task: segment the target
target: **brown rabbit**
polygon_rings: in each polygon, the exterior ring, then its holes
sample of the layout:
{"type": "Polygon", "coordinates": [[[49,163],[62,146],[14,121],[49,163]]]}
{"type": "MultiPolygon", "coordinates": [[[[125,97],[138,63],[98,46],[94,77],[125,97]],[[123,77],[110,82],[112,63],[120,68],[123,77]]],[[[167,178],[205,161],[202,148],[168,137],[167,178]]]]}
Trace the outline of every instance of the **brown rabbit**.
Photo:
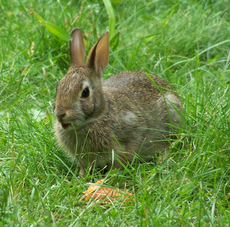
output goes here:
{"type": "Polygon", "coordinates": [[[169,145],[167,140],[173,128],[175,129],[179,126],[181,118],[179,112],[181,108],[181,102],[174,90],[168,83],[161,78],[141,72],[129,71],[120,73],[102,82],[102,72],[107,65],[109,54],[109,32],[107,31],[92,48],[84,65],[85,49],[82,32],[78,27],[71,32],[72,39],[70,42],[71,65],[65,77],[61,79],[57,86],[56,97],[53,107],[57,119],[54,127],[59,144],[71,155],[79,161],[80,170],[79,175],[84,177],[86,169],[93,165],[101,168],[107,165],[110,168],[122,168],[122,165],[132,161],[136,154],[143,160],[147,160],[153,156],[154,152],[162,150],[169,145]]]}

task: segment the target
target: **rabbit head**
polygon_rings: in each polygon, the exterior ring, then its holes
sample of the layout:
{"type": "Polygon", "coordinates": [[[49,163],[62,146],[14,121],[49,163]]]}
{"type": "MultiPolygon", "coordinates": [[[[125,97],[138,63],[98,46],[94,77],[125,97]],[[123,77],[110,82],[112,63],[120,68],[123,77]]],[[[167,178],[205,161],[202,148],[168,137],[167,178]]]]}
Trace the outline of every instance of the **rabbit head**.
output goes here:
{"type": "Polygon", "coordinates": [[[63,129],[70,129],[72,124],[76,130],[79,130],[99,115],[104,110],[104,98],[102,90],[102,72],[107,65],[109,53],[109,33],[107,31],[92,48],[87,59],[86,64],[84,64],[85,52],[85,47],[82,33],[80,29],[76,28],[71,32],[72,39],[70,42],[71,65],[66,75],[58,84],[56,90],[56,97],[54,105],[54,112],[58,121],[63,129]]]}

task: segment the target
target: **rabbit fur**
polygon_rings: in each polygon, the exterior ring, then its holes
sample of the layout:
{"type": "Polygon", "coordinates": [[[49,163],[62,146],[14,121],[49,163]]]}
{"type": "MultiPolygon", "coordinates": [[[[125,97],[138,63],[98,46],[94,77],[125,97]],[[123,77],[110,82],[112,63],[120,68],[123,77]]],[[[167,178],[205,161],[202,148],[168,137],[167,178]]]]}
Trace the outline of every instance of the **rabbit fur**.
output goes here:
{"type": "Polygon", "coordinates": [[[109,50],[109,35],[108,31],[104,34],[92,48],[87,59],[86,64],[84,64],[85,52],[84,42],[82,33],[79,28],[75,28],[71,34],[70,47],[71,65],[65,77],[60,80],[57,86],[56,93],[56,98],[53,106],[56,117],[54,128],[58,142],[69,154],[78,160],[80,169],[79,175],[84,176],[87,170],[92,166],[102,168],[107,165],[108,168],[121,168],[125,164],[132,161],[136,154],[142,159],[146,160],[150,159],[155,152],[162,150],[168,146],[168,139],[172,130],[174,130],[179,126],[181,118],[179,112],[181,108],[181,102],[174,90],[166,81],[159,77],[152,75],[147,76],[146,72],[136,71],[128,71],[117,74],[102,82],[102,72],[108,64],[109,50]]]}

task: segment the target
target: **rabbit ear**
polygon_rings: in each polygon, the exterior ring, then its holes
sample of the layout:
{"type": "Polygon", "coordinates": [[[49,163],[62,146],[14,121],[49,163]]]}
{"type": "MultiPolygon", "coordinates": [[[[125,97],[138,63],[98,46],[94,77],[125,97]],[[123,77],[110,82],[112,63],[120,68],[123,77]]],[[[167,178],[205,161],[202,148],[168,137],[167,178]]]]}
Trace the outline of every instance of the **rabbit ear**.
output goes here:
{"type": "Polygon", "coordinates": [[[85,47],[82,33],[81,29],[77,28],[76,28],[71,32],[72,40],[69,40],[70,51],[71,61],[71,66],[74,67],[79,67],[84,66],[85,51],[85,47]]]}
{"type": "Polygon", "coordinates": [[[86,62],[86,66],[94,69],[99,76],[101,73],[106,67],[108,63],[109,53],[109,31],[106,31],[101,37],[95,45],[91,49],[86,62]]]}

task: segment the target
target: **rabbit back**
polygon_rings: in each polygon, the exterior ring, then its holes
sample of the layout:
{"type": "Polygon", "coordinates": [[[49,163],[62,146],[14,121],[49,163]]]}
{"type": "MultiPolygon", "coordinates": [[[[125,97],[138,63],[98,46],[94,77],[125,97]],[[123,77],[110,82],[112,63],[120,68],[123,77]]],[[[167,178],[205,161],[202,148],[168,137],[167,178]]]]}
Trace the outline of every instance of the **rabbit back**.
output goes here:
{"type": "Polygon", "coordinates": [[[113,76],[103,82],[103,88],[105,95],[108,99],[107,102],[110,103],[111,114],[115,113],[111,119],[117,119],[117,122],[110,122],[120,127],[113,127],[113,133],[126,152],[128,149],[130,153],[138,153],[144,160],[148,160],[152,156],[154,152],[162,150],[169,144],[167,140],[172,132],[176,132],[178,126],[179,128],[181,118],[179,112],[181,109],[181,102],[174,90],[166,81],[159,77],[153,75],[149,75],[153,81],[152,82],[145,72],[137,71],[128,71],[113,76]]]}

